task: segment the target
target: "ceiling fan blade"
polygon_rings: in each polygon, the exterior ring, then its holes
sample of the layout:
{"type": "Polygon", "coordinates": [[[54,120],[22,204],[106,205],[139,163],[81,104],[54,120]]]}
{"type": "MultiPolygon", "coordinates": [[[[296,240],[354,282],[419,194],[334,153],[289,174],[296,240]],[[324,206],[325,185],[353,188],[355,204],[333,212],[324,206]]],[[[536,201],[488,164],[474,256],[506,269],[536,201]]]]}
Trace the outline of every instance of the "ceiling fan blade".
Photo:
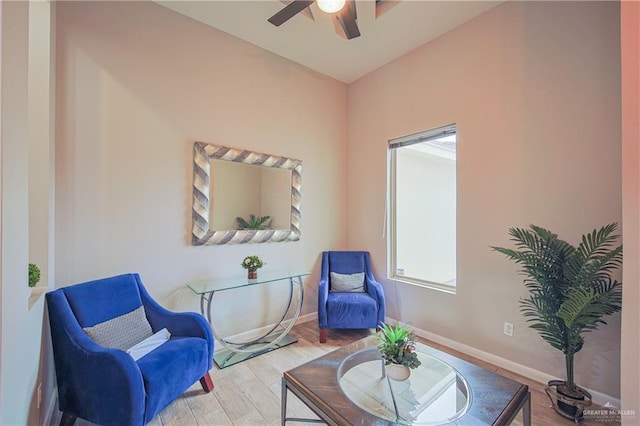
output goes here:
{"type": "Polygon", "coordinates": [[[311,5],[315,0],[294,0],[286,6],[267,20],[275,26],[279,26],[287,21],[297,14],[311,5]]]}
{"type": "Polygon", "coordinates": [[[357,15],[356,11],[355,0],[347,0],[342,10],[336,15],[336,19],[338,20],[342,27],[347,38],[348,39],[359,37],[361,34],[357,25],[357,15]]]}

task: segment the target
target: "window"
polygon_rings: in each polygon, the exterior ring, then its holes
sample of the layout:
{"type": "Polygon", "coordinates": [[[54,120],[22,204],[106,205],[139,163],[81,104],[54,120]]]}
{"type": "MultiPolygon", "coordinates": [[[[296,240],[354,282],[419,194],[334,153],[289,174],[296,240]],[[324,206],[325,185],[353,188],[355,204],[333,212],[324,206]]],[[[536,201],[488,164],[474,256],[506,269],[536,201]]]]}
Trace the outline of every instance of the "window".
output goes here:
{"type": "Polygon", "coordinates": [[[389,144],[389,227],[390,233],[388,254],[389,268],[389,278],[411,283],[455,292],[456,280],[456,125],[452,124],[447,126],[391,140],[389,144]]]}

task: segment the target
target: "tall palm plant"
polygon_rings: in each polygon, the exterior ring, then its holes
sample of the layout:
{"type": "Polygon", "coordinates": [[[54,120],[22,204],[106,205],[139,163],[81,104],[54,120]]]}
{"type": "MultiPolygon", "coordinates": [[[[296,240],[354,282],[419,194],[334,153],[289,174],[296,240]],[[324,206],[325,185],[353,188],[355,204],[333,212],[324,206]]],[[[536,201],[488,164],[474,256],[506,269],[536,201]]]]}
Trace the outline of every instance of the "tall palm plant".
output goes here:
{"type": "Polygon", "coordinates": [[[583,236],[579,245],[575,247],[542,227],[531,225],[530,229],[510,228],[509,234],[517,249],[492,246],[492,249],[503,254],[521,266],[521,274],[525,276],[524,284],[529,291],[529,296],[520,300],[521,311],[530,327],[538,331],[543,339],[553,347],[564,353],[566,362],[566,393],[571,396],[579,396],[581,392],[574,382],[574,355],[582,349],[584,342],[583,333],[596,330],[600,324],[607,324],[602,318],[621,310],[622,298],[622,283],[612,279],[610,274],[622,265],[622,245],[615,245],[619,236],[614,234],[618,224],[612,223],[583,236]]]}

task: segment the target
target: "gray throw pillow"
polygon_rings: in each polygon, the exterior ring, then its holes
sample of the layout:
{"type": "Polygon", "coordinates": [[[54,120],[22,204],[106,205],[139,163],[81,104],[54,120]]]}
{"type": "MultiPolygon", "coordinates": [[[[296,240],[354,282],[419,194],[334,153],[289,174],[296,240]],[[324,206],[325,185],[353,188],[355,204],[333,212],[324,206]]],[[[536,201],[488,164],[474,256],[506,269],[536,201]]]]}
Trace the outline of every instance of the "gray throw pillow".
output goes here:
{"type": "Polygon", "coordinates": [[[364,292],[364,272],[353,274],[341,274],[333,272],[330,272],[331,286],[331,292],[364,292]]]}
{"type": "Polygon", "coordinates": [[[105,347],[120,349],[125,351],[147,338],[153,335],[152,329],[146,317],[144,306],[141,306],[135,310],[107,321],[83,329],[89,336],[94,341],[98,344],[105,347]]]}

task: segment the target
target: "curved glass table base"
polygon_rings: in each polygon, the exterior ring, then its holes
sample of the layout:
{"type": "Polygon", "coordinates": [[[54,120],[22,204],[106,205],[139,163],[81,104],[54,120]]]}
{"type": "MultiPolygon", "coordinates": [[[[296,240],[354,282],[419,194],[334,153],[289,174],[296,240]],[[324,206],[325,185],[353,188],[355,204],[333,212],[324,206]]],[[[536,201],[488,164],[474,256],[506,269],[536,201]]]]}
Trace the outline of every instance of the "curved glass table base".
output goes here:
{"type": "Polygon", "coordinates": [[[292,274],[288,273],[283,274],[265,273],[259,279],[253,280],[240,279],[215,282],[191,283],[186,285],[200,297],[200,306],[202,315],[206,317],[210,325],[215,338],[224,349],[215,352],[214,361],[219,368],[223,368],[295,342],[297,339],[287,335],[294,325],[301,312],[304,288],[302,278],[310,274],[305,272],[292,274]],[[284,280],[289,280],[288,300],[279,320],[259,336],[248,341],[240,342],[234,342],[223,337],[215,327],[215,321],[212,321],[212,303],[215,294],[223,291],[261,285],[284,280]],[[296,296],[295,310],[291,318],[285,322],[287,315],[291,310],[295,287],[297,287],[296,296]]]}

